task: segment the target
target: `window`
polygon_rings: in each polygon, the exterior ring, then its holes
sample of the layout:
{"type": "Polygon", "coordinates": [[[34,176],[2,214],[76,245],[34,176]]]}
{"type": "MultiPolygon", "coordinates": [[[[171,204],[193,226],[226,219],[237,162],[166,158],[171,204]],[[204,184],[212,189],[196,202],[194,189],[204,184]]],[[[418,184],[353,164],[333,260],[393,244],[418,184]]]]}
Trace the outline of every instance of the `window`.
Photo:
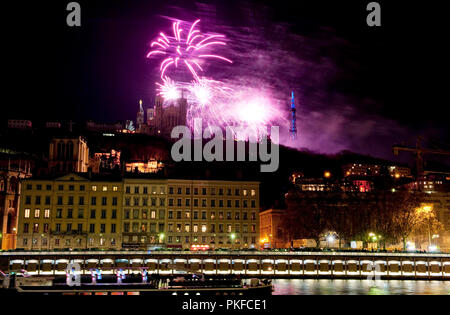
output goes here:
{"type": "Polygon", "coordinates": [[[243,196],[247,196],[248,192],[247,189],[243,189],[243,196]]]}
{"type": "Polygon", "coordinates": [[[174,205],[173,200],[174,199],[169,199],[168,205],[171,206],[173,206],[174,205]]]}
{"type": "Polygon", "coordinates": [[[255,200],[251,200],[251,207],[254,208],[256,207],[256,201],[255,200]]]}
{"type": "Polygon", "coordinates": [[[24,226],[23,231],[24,233],[28,233],[29,229],[29,223],[25,223],[24,226]]]}
{"type": "Polygon", "coordinates": [[[235,196],[239,196],[239,189],[235,189],[235,196]]]}
{"type": "Polygon", "coordinates": [[[36,222],[33,226],[33,231],[34,233],[38,233],[39,231],[39,224],[37,223],[36,222]]]}
{"type": "Polygon", "coordinates": [[[182,199],[180,198],[178,199],[177,200],[177,206],[182,206],[182,199]]]}
{"type": "Polygon", "coordinates": [[[134,194],[135,192],[135,194],[139,194],[139,186],[135,186],[134,194]]]}
{"type": "Polygon", "coordinates": [[[44,218],[50,218],[50,209],[45,209],[44,212],[44,218]]]}
{"type": "Polygon", "coordinates": [[[69,189],[70,191],[74,191],[74,185],[69,185],[69,189]]]}
{"type": "Polygon", "coordinates": [[[36,205],[40,205],[41,201],[41,196],[36,196],[35,203],[36,205]]]}
{"type": "Polygon", "coordinates": [[[102,191],[107,191],[107,189],[108,191],[107,186],[103,186],[102,189],[102,191]]]}
{"type": "Polygon", "coordinates": [[[207,205],[207,200],[206,199],[202,199],[202,207],[206,207],[207,205]]]}
{"type": "Polygon", "coordinates": [[[215,224],[211,224],[211,228],[210,232],[213,233],[215,233],[215,224]]]}
{"type": "Polygon", "coordinates": [[[190,225],[189,224],[185,224],[185,232],[188,233],[190,232],[190,225]]]}
{"type": "Polygon", "coordinates": [[[243,200],[243,208],[247,208],[248,207],[248,203],[247,200],[243,200]]]}
{"type": "Polygon", "coordinates": [[[85,197],[81,196],[80,195],[78,204],[80,205],[84,205],[84,198],[85,197]]]}
{"type": "Polygon", "coordinates": [[[126,186],[125,189],[126,194],[130,194],[130,186],[126,186]]]}
{"type": "Polygon", "coordinates": [[[92,186],[92,191],[97,191],[97,186],[93,185],[95,186],[92,186]]]}
{"type": "Polygon", "coordinates": [[[125,233],[129,233],[130,228],[130,224],[128,223],[124,223],[124,231],[125,233]]]}
{"type": "Polygon", "coordinates": [[[125,209],[124,214],[125,219],[130,219],[130,210],[129,209],[125,209]]]}
{"type": "Polygon", "coordinates": [[[232,201],[231,200],[227,200],[227,207],[230,208],[232,207],[232,201]]]}
{"type": "Polygon", "coordinates": [[[215,213],[213,210],[210,215],[211,220],[214,220],[215,218],[215,213]]]}
{"type": "Polygon", "coordinates": [[[57,209],[56,216],[56,218],[62,218],[62,209],[57,209]]]}
{"type": "Polygon", "coordinates": [[[253,188],[251,191],[251,196],[255,196],[256,194],[256,192],[253,188]]]}
{"type": "Polygon", "coordinates": [[[202,195],[206,195],[207,193],[207,192],[206,188],[202,188],[202,195]]]}
{"type": "Polygon", "coordinates": [[[197,220],[198,218],[198,211],[194,211],[193,215],[193,219],[197,220]]]}
{"type": "Polygon", "coordinates": [[[25,203],[26,205],[30,205],[31,203],[31,196],[25,196],[25,203]]]}
{"type": "Polygon", "coordinates": [[[73,216],[73,209],[68,209],[68,213],[67,218],[72,218],[73,216]]]}
{"type": "Polygon", "coordinates": [[[133,219],[138,219],[139,217],[139,209],[134,209],[133,212],[133,219]]]}
{"type": "Polygon", "coordinates": [[[173,211],[169,211],[168,214],[168,219],[173,219],[173,211]]]}
{"type": "Polygon", "coordinates": [[[112,205],[115,206],[116,206],[118,201],[117,197],[113,197],[112,200],[112,205]]]}
{"type": "Polygon", "coordinates": [[[91,197],[91,205],[96,205],[96,197],[91,197]]]}
{"type": "Polygon", "coordinates": [[[35,209],[34,216],[34,218],[39,218],[40,216],[40,209],[35,209]]]}
{"type": "Polygon", "coordinates": [[[202,211],[202,215],[201,218],[202,220],[206,220],[206,215],[207,215],[206,211],[202,211]]]}
{"type": "Polygon", "coordinates": [[[51,190],[51,185],[46,185],[46,190],[49,191],[51,190]]]}
{"type": "Polygon", "coordinates": [[[113,191],[116,191],[114,192],[118,191],[118,186],[113,186],[113,191]]]}
{"type": "Polygon", "coordinates": [[[30,209],[25,209],[24,213],[24,217],[27,218],[31,217],[30,216],[30,209]]]}
{"type": "Polygon", "coordinates": [[[32,185],[31,184],[27,184],[27,186],[26,184],[27,190],[32,190],[32,185]]]}
{"type": "Polygon", "coordinates": [[[198,199],[194,199],[194,207],[198,207],[198,199]]]}
{"type": "Polygon", "coordinates": [[[83,224],[78,224],[77,226],[77,230],[80,234],[82,231],[83,224]]]}
{"type": "Polygon", "coordinates": [[[215,201],[213,198],[211,201],[211,207],[215,207],[215,201]]]}
{"type": "Polygon", "coordinates": [[[106,231],[106,225],[105,224],[101,224],[100,227],[100,233],[105,233],[106,231]]]}
{"type": "Polygon", "coordinates": [[[104,209],[102,209],[101,212],[101,217],[102,219],[106,219],[107,213],[108,212],[104,209]]]}
{"type": "Polygon", "coordinates": [[[239,200],[235,200],[235,208],[239,208],[240,207],[240,203],[239,200]]]}
{"type": "Polygon", "coordinates": [[[142,210],[142,219],[147,219],[147,210],[142,210]]]}
{"type": "Polygon", "coordinates": [[[50,196],[46,196],[45,199],[45,205],[50,205],[51,201],[51,197],[50,196]]]}
{"type": "Polygon", "coordinates": [[[207,230],[206,224],[202,224],[201,228],[201,232],[205,233],[207,230]]]}
{"type": "Polygon", "coordinates": [[[177,211],[177,217],[175,218],[180,219],[181,219],[182,215],[182,212],[181,211],[177,211]]]}
{"type": "Polygon", "coordinates": [[[159,231],[160,233],[164,232],[164,224],[162,223],[161,222],[158,226],[159,231]]]}
{"type": "Polygon", "coordinates": [[[63,190],[63,185],[58,185],[58,190],[61,191],[63,190]]]}
{"type": "Polygon", "coordinates": [[[107,205],[107,197],[102,197],[102,204],[103,206],[107,205]]]}
{"type": "Polygon", "coordinates": [[[177,189],[177,194],[182,194],[182,189],[183,188],[179,187],[177,189]]]}
{"type": "Polygon", "coordinates": [[[156,212],[157,211],[153,210],[151,212],[150,218],[152,219],[156,219],[156,212]]]}
{"type": "Polygon", "coordinates": [[[232,226],[233,225],[229,224],[227,226],[227,232],[230,233],[232,232],[232,226]]]}
{"type": "Polygon", "coordinates": [[[91,219],[95,219],[96,215],[96,210],[94,209],[93,208],[90,212],[90,217],[91,219]]]}
{"type": "Polygon", "coordinates": [[[190,195],[190,188],[187,188],[185,189],[186,195],[190,195]]]}
{"type": "Polygon", "coordinates": [[[227,220],[231,220],[232,218],[231,212],[227,212],[227,218],[226,216],[227,220]]]}
{"type": "Polygon", "coordinates": [[[85,191],[85,185],[80,185],[79,189],[80,187],[80,191],[85,191]]]}
{"type": "Polygon", "coordinates": [[[60,232],[61,230],[61,224],[59,223],[57,224],[56,224],[55,228],[56,232],[60,232]]]}
{"type": "Polygon", "coordinates": [[[65,231],[70,232],[72,231],[72,225],[73,224],[69,223],[67,225],[67,230],[65,231]]]}
{"type": "Polygon", "coordinates": [[[243,212],[243,220],[247,220],[248,219],[247,216],[247,212],[243,212]]]}
{"type": "Polygon", "coordinates": [[[63,197],[62,196],[58,196],[57,199],[57,203],[58,205],[62,205],[63,203],[63,197]]]}
{"type": "Polygon", "coordinates": [[[111,233],[116,233],[116,224],[111,224],[111,233]]]}
{"type": "Polygon", "coordinates": [[[118,218],[117,217],[117,211],[118,210],[114,209],[113,208],[111,218],[114,219],[118,218]]]}
{"type": "Polygon", "coordinates": [[[169,194],[173,194],[174,192],[174,191],[173,187],[169,187],[169,194]]]}
{"type": "Polygon", "coordinates": [[[195,224],[193,226],[193,232],[196,233],[198,232],[198,226],[199,225],[195,224]]]}
{"type": "Polygon", "coordinates": [[[83,213],[83,209],[79,209],[78,212],[78,218],[81,219],[83,218],[84,214],[83,213]]]}
{"type": "Polygon", "coordinates": [[[185,204],[188,208],[190,205],[190,199],[186,199],[185,202],[185,204]]]}
{"type": "Polygon", "coordinates": [[[256,220],[256,214],[257,213],[253,212],[251,214],[251,220],[256,220]]]}
{"type": "Polygon", "coordinates": [[[89,228],[89,232],[91,233],[95,233],[95,224],[90,224],[89,228]]]}
{"type": "Polygon", "coordinates": [[[165,217],[165,210],[159,210],[159,219],[164,219],[165,217]]]}

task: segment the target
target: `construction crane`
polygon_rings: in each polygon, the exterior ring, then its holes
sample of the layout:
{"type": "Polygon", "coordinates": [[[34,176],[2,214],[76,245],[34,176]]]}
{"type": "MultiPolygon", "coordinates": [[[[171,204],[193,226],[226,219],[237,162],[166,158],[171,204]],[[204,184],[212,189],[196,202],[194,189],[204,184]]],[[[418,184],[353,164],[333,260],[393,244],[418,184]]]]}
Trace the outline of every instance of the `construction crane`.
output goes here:
{"type": "Polygon", "coordinates": [[[394,145],[393,148],[393,153],[396,157],[399,153],[399,151],[405,151],[412,152],[416,154],[416,162],[417,174],[418,178],[419,178],[424,175],[424,166],[423,155],[425,154],[444,155],[449,155],[450,157],[450,151],[441,150],[433,149],[427,149],[422,147],[421,144],[421,137],[419,136],[416,143],[416,147],[411,147],[399,145],[394,145]]]}

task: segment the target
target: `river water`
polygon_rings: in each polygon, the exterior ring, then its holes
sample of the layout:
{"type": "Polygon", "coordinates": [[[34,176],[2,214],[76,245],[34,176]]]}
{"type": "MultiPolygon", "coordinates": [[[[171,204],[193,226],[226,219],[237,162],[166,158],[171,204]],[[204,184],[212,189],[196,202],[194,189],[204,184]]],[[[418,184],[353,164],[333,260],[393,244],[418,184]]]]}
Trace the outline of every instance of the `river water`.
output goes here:
{"type": "Polygon", "coordinates": [[[338,279],[273,279],[274,290],[273,295],[450,295],[450,281],[403,280],[360,280],[338,279]]]}

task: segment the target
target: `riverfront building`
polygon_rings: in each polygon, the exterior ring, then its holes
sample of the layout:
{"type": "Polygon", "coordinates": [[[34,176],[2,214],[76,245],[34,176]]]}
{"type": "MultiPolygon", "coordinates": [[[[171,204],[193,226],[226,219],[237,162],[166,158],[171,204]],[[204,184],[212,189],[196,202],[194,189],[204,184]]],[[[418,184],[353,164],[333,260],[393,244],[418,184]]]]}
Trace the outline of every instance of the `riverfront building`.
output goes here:
{"type": "Polygon", "coordinates": [[[259,182],[165,179],[146,178],[131,174],[127,177],[96,176],[85,173],[75,173],[57,178],[49,179],[29,179],[24,181],[23,197],[20,204],[17,248],[42,250],[63,249],[152,249],[156,247],[178,248],[183,249],[214,248],[256,248],[259,241],[259,182]]]}

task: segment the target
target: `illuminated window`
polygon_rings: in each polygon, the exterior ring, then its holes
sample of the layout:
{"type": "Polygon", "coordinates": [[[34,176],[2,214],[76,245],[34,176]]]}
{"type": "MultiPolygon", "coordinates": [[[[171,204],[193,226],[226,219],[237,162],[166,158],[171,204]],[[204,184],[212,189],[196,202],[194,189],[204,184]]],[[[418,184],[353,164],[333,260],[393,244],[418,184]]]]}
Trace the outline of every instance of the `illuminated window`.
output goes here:
{"type": "Polygon", "coordinates": [[[193,226],[193,231],[194,233],[198,232],[198,226],[199,225],[195,224],[193,226]]]}
{"type": "Polygon", "coordinates": [[[256,194],[256,192],[253,188],[251,191],[251,196],[255,196],[256,194]]]}
{"type": "Polygon", "coordinates": [[[207,230],[206,224],[202,224],[201,228],[201,232],[205,233],[207,230]]]}
{"type": "Polygon", "coordinates": [[[50,209],[45,209],[44,212],[44,217],[46,218],[50,218],[50,209]]]}
{"type": "Polygon", "coordinates": [[[102,189],[102,191],[107,191],[107,186],[103,186],[102,189]]]}
{"type": "Polygon", "coordinates": [[[113,191],[118,191],[118,187],[117,186],[113,186],[113,191]]]}
{"type": "Polygon", "coordinates": [[[34,216],[35,218],[39,218],[40,214],[40,209],[35,209],[34,216]]]}
{"type": "Polygon", "coordinates": [[[27,218],[31,217],[30,216],[30,209],[25,209],[24,213],[24,217],[27,218]]]}
{"type": "Polygon", "coordinates": [[[97,191],[97,186],[92,186],[92,191],[97,191]]]}

